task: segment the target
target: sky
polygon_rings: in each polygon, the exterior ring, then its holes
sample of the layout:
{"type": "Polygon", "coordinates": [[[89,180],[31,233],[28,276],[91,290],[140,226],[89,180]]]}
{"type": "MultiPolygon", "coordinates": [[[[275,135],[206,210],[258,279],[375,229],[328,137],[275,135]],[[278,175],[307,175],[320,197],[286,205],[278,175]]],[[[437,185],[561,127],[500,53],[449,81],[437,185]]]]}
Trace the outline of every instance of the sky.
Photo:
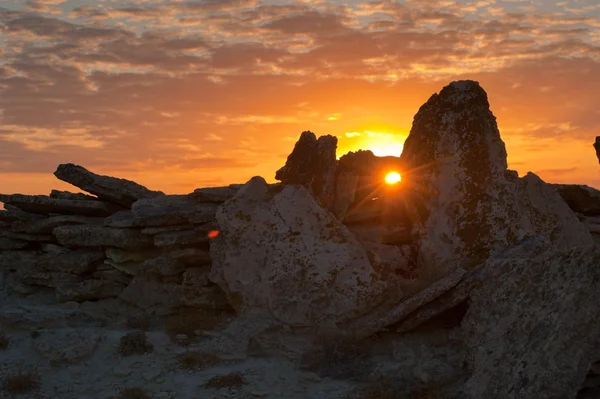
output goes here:
{"type": "Polygon", "coordinates": [[[0,0],[0,193],[47,194],[53,189],[78,191],[52,176],[58,164],[72,162],[98,173],[130,179],[165,193],[187,193],[196,188],[244,182],[258,174],[271,183],[303,130],[338,136],[338,157],[351,150],[371,149],[378,155],[399,155],[417,110],[432,95],[453,80],[476,79],[486,91],[508,153],[509,167],[524,175],[530,170],[549,182],[586,184],[600,188],[600,168],[591,143],[600,132],[600,3],[596,0],[486,0],[474,1],[418,0],[365,2],[309,0],[287,2],[272,0],[0,0]]]}

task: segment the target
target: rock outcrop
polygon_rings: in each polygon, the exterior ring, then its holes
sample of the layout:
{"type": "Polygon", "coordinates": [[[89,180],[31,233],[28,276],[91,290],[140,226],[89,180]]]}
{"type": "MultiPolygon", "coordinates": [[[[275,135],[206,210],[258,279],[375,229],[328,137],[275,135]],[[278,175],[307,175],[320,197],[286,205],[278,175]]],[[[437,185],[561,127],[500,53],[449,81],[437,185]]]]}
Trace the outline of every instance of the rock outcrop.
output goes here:
{"type": "Polygon", "coordinates": [[[600,164],[600,136],[597,136],[595,139],[594,146],[593,144],[596,153],[596,157],[598,158],[600,164]]]}
{"type": "Polygon", "coordinates": [[[415,246],[418,254],[417,267],[424,276],[434,280],[460,267],[473,267],[483,262],[496,251],[511,246],[529,235],[551,237],[554,247],[567,248],[580,241],[592,245],[591,236],[556,192],[532,173],[520,180],[515,172],[507,170],[507,154],[484,90],[474,81],[451,82],[439,94],[435,94],[419,109],[401,155],[405,201],[415,236],[415,246]]]}
{"type": "Polygon", "coordinates": [[[337,138],[329,135],[316,138],[315,134],[309,131],[305,131],[301,135],[292,152],[288,157],[286,164],[276,172],[275,178],[285,184],[297,184],[306,186],[310,191],[321,203],[325,207],[329,207],[334,201],[336,161],[337,138]]]}

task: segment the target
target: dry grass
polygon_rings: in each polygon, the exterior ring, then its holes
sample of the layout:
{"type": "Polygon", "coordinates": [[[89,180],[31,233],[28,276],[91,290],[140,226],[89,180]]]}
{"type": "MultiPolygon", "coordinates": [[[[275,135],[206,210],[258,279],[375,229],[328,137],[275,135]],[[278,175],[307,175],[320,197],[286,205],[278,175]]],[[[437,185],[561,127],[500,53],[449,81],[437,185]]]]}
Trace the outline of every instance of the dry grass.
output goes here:
{"type": "Polygon", "coordinates": [[[369,351],[367,345],[363,342],[353,342],[340,339],[328,339],[322,341],[319,347],[304,354],[301,360],[303,367],[314,372],[323,377],[327,377],[338,379],[363,380],[369,375],[373,367],[373,363],[369,359],[369,351]]]}
{"type": "Polygon", "coordinates": [[[229,374],[216,376],[212,378],[206,383],[205,387],[210,388],[214,388],[218,389],[225,388],[232,388],[239,387],[245,384],[243,377],[240,373],[231,373],[229,374]]]}
{"type": "Polygon", "coordinates": [[[195,338],[197,330],[211,331],[232,315],[227,312],[211,311],[194,308],[182,308],[176,314],[169,316],[164,319],[165,330],[174,342],[178,342],[176,336],[180,334],[184,334],[190,338],[195,338]]]}
{"type": "Polygon", "coordinates": [[[39,387],[40,383],[40,379],[38,374],[34,372],[25,372],[20,368],[16,374],[6,377],[3,386],[5,391],[9,392],[12,395],[19,395],[29,393],[35,390],[39,387]]]}
{"type": "Polygon", "coordinates": [[[5,333],[0,332],[0,350],[5,350],[8,348],[9,344],[9,339],[6,335],[5,333]]]}
{"type": "Polygon", "coordinates": [[[212,367],[220,362],[219,358],[213,355],[199,351],[187,351],[176,356],[176,358],[181,369],[188,370],[201,370],[212,367]]]}
{"type": "Polygon", "coordinates": [[[150,395],[146,393],[143,389],[135,387],[127,387],[129,388],[124,388],[121,390],[117,399],[150,399],[151,397],[150,395]]]}
{"type": "Polygon", "coordinates": [[[121,337],[119,346],[118,351],[122,356],[139,355],[149,352],[153,351],[153,347],[149,342],[148,344],[146,333],[142,331],[134,331],[128,333],[121,337]]]}

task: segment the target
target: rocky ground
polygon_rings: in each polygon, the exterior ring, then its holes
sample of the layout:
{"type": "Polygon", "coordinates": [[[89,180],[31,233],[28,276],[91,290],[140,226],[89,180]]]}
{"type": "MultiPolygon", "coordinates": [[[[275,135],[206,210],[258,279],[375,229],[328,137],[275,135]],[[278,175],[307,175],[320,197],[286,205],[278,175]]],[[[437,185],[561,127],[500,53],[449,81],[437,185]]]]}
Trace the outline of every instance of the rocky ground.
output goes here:
{"type": "Polygon", "coordinates": [[[364,150],[336,159],[337,138],[304,131],[284,167],[276,172],[277,185],[256,177],[244,184],[198,189],[188,195],[166,195],[125,179],[98,175],[78,165],[60,164],[54,176],[77,187],[82,193],[52,191],[49,195],[0,195],[5,207],[0,213],[0,398],[220,398],[397,399],[450,398],[588,399],[600,397],[600,237],[600,191],[581,185],[550,185],[531,173],[522,177],[507,168],[506,151],[484,91],[477,82],[463,81],[449,84],[419,109],[401,157],[379,158],[364,150]],[[382,185],[386,171],[402,170],[403,182],[395,187],[382,185]]]}

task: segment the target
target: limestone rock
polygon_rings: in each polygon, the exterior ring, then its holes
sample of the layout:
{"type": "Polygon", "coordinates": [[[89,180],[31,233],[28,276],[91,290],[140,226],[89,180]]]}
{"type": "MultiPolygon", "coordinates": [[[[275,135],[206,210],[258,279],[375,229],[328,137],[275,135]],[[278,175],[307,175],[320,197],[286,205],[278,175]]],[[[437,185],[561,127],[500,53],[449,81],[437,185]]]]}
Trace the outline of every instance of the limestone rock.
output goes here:
{"type": "Polygon", "coordinates": [[[531,255],[532,251],[527,248],[509,258],[491,259],[486,263],[484,281],[470,295],[469,309],[463,320],[464,340],[467,346],[467,368],[472,374],[465,387],[466,397],[498,399],[511,397],[527,399],[542,398],[574,398],[586,375],[590,364],[599,354],[600,320],[600,292],[597,287],[600,282],[600,255],[597,250],[576,248],[570,251],[561,251],[546,245],[541,252],[531,255]]]}
{"type": "Polygon", "coordinates": [[[112,204],[97,200],[78,200],[55,198],[42,195],[30,195],[14,194],[12,195],[0,194],[0,201],[18,207],[21,211],[39,214],[63,214],[68,215],[72,214],[88,216],[108,216],[123,208],[121,208],[112,204]]]}
{"type": "Polygon", "coordinates": [[[42,219],[46,216],[43,215],[32,213],[22,211],[17,208],[13,207],[15,209],[8,209],[9,205],[4,203],[6,210],[0,210],[0,222],[12,222],[22,220],[33,220],[42,219]]]}
{"type": "Polygon", "coordinates": [[[118,297],[125,287],[124,285],[113,281],[99,280],[85,280],[77,284],[61,285],[56,287],[56,293],[57,301],[61,303],[73,301],[80,302],[105,299],[118,297]]]}
{"type": "Polygon", "coordinates": [[[278,193],[269,192],[269,188],[263,178],[254,177],[229,201],[222,205],[216,217],[220,233],[211,243],[210,254],[213,261],[210,278],[225,291],[232,305],[237,309],[264,311],[277,321],[294,326],[314,325],[325,319],[335,322],[344,321],[367,312],[386,294],[389,287],[394,287],[394,292],[398,291],[393,277],[383,281],[371,267],[366,251],[349,230],[318,204],[308,190],[298,185],[287,185],[278,193]]]}
{"type": "Polygon", "coordinates": [[[193,193],[188,194],[189,198],[199,202],[211,202],[222,203],[228,200],[233,197],[242,186],[241,184],[230,184],[232,185],[221,187],[215,187],[203,188],[195,189],[193,193]]]}
{"type": "Polygon", "coordinates": [[[156,191],[152,191],[143,186],[128,180],[108,176],[98,175],[80,166],[68,163],[70,164],[60,164],[54,174],[56,177],[98,197],[103,200],[129,208],[135,201],[144,198],[149,198],[164,195],[164,193],[156,191]]]}
{"type": "Polygon", "coordinates": [[[15,250],[25,248],[29,243],[26,241],[22,240],[3,237],[0,236],[0,251],[9,250],[15,250]]]}
{"type": "Polygon", "coordinates": [[[144,234],[153,235],[178,231],[185,230],[190,230],[194,229],[194,226],[190,224],[180,224],[178,225],[165,226],[151,227],[145,227],[140,231],[144,234]]]}
{"type": "Polygon", "coordinates": [[[32,269],[30,270],[22,270],[17,271],[16,277],[24,284],[42,286],[54,288],[76,284],[82,281],[82,277],[78,275],[69,273],[52,271],[44,271],[32,269]]]}
{"type": "Polygon", "coordinates": [[[94,279],[102,280],[106,280],[116,282],[124,285],[128,285],[132,279],[131,275],[128,274],[116,269],[110,270],[99,270],[95,271],[92,275],[94,279]]]}
{"type": "Polygon", "coordinates": [[[137,275],[141,272],[142,268],[141,266],[142,262],[134,261],[116,262],[110,259],[107,259],[103,262],[107,265],[111,266],[116,269],[128,275],[133,276],[137,275]]]}
{"type": "Polygon", "coordinates": [[[194,230],[183,230],[181,231],[161,233],[154,236],[154,245],[158,247],[163,247],[185,245],[196,244],[208,241],[208,237],[194,230]]]}
{"type": "Polygon", "coordinates": [[[15,250],[13,251],[7,250],[5,251],[0,251],[0,269],[7,271],[15,271],[25,269],[30,269],[35,267],[39,258],[43,254],[39,251],[15,250]]]}
{"type": "Polygon", "coordinates": [[[76,363],[92,355],[98,345],[100,337],[99,333],[91,329],[63,329],[59,330],[48,330],[38,331],[38,335],[33,341],[33,348],[48,360],[55,362],[76,363]]]}
{"type": "Polygon", "coordinates": [[[358,187],[359,177],[357,174],[347,171],[339,171],[336,177],[334,201],[330,209],[335,216],[340,220],[343,220],[348,210],[356,198],[356,192],[358,187]]]}
{"type": "Polygon", "coordinates": [[[577,243],[593,244],[592,238],[558,194],[532,173],[522,179],[507,169],[506,150],[498,130],[495,118],[489,109],[487,95],[476,81],[458,81],[444,87],[440,94],[435,94],[422,106],[417,114],[400,159],[403,171],[403,198],[411,221],[418,253],[417,266],[422,277],[433,281],[459,267],[473,267],[483,262],[496,251],[510,246],[529,236],[540,235],[553,238],[555,247],[567,248],[577,243]]]}
{"type": "Polygon", "coordinates": [[[57,216],[51,216],[47,218],[27,221],[16,221],[12,223],[11,229],[15,232],[20,232],[30,234],[51,234],[54,228],[65,225],[80,224],[96,224],[100,225],[104,222],[102,218],[94,218],[75,215],[61,215],[57,216]]]}
{"type": "Polygon", "coordinates": [[[285,184],[298,184],[307,187],[314,196],[319,199],[323,206],[328,207],[333,204],[335,192],[336,159],[337,139],[336,137],[329,135],[316,138],[315,134],[309,131],[303,131],[292,152],[288,157],[286,165],[277,171],[275,178],[285,184]]]}
{"type": "Polygon", "coordinates": [[[98,198],[94,196],[92,196],[82,193],[74,193],[67,191],[52,190],[49,196],[52,198],[72,200],[98,200],[98,198]]]}
{"type": "Polygon", "coordinates": [[[111,246],[121,248],[139,248],[150,247],[152,244],[152,237],[142,234],[138,231],[121,229],[94,225],[73,225],[71,226],[61,226],[54,229],[53,233],[60,245],[83,247],[111,246]]]}
{"type": "Polygon", "coordinates": [[[41,270],[80,274],[87,273],[93,271],[96,263],[104,259],[105,256],[103,251],[99,249],[88,249],[83,248],[58,254],[44,254],[40,256],[35,266],[41,270]]]}
{"type": "Polygon", "coordinates": [[[573,211],[590,216],[600,215],[600,191],[591,187],[585,185],[563,184],[553,184],[552,186],[556,188],[561,196],[573,211]]]}
{"type": "Polygon", "coordinates": [[[176,259],[172,257],[167,254],[162,255],[151,259],[146,260],[142,263],[140,267],[141,271],[151,274],[154,274],[162,276],[172,276],[181,275],[186,268],[186,264],[182,260],[176,259]]]}
{"type": "Polygon", "coordinates": [[[155,248],[150,248],[138,250],[126,250],[119,248],[107,247],[105,249],[106,257],[117,263],[121,263],[131,261],[141,262],[159,255],[160,251],[155,248]]]}

